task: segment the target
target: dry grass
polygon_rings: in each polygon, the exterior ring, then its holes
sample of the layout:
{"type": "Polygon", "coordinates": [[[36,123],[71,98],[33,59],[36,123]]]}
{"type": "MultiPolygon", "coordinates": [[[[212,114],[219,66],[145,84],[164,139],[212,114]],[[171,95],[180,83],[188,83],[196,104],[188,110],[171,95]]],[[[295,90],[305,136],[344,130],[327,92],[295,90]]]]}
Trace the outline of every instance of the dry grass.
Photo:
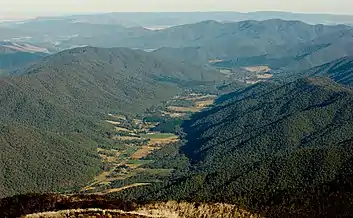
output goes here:
{"type": "Polygon", "coordinates": [[[207,61],[210,63],[215,63],[222,62],[225,60],[217,59],[212,59],[207,61]]]}
{"type": "Polygon", "coordinates": [[[232,73],[232,71],[230,70],[226,70],[222,69],[221,71],[220,69],[220,73],[227,75],[231,75],[232,73]]]}
{"type": "Polygon", "coordinates": [[[250,218],[260,218],[261,216],[254,214],[242,209],[239,209],[237,206],[228,204],[203,204],[197,205],[190,203],[179,203],[171,201],[166,203],[159,203],[140,206],[136,211],[126,212],[119,210],[86,209],[67,210],[55,212],[51,212],[41,213],[30,215],[25,216],[25,218],[50,218],[48,217],[56,218],[79,217],[124,217],[129,218],[140,217],[179,218],[250,218]]]}
{"type": "Polygon", "coordinates": [[[214,102],[214,100],[207,100],[203,101],[199,101],[195,102],[195,106],[199,108],[204,108],[209,106],[213,104],[214,102]]]}
{"type": "Polygon", "coordinates": [[[212,218],[216,217],[229,218],[234,218],[238,217],[240,218],[244,217],[255,218],[259,218],[260,216],[251,213],[242,209],[241,209],[234,205],[226,204],[202,204],[198,205],[187,203],[181,203],[170,201],[172,202],[151,204],[143,206],[138,210],[139,214],[154,215],[159,215],[163,217],[171,217],[194,218],[212,218]]]}
{"type": "Polygon", "coordinates": [[[194,112],[192,113],[199,112],[201,109],[202,111],[202,108],[192,107],[184,107],[174,106],[170,106],[169,105],[168,110],[176,112],[194,112]]]}
{"type": "Polygon", "coordinates": [[[132,120],[135,125],[140,124],[144,123],[143,122],[142,120],[138,119],[134,119],[132,120]]]}
{"type": "Polygon", "coordinates": [[[115,130],[119,132],[119,131],[132,133],[133,131],[126,128],[120,127],[115,127],[115,130]]]}
{"type": "Polygon", "coordinates": [[[120,152],[116,150],[107,150],[99,148],[97,150],[99,154],[103,161],[104,162],[114,163],[115,165],[115,167],[108,171],[104,171],[95,177],[93,182],[87,186],[81,189],[81,191],[87,191],[96,189],[93,187],[98,184],[107,184],[111,181],[116,180],[107,177],[112,174],[116,168],[117,166],[122,165],[126,162],[123,161],[120,163],[117,162],[118,159],[121,153],[122,152],[120,152]],[[109,156],[102,154],[102,152],[107,152],[105,151],[112,152],[112,154],[113,155],[109,156]]]}
{"type": "Polygon", "coordinates": [[[132,159],[140,159],[144,157],[145,157],[151,153],[156,149],[156,147],[148,146],[140,146],[142,147],[133,154],[131,156],[132,159]]]}
{"type": "Polygon", "coordinates": [[[74,210],[64,210],[56,212],[50,212],[40,213],[29,215],[24,216],[23,218],[74,218],[78,217],[103,218],[136,218],[155,217],[153,216],[147,216],[136,214],[132,212],[126,212],[119,210],[113,210],[91,209],[76,209],[74,210]]]}
{"type": "Polygon", "coordinates": [[[161,111],[161,112],[163,115],[167,115],[173,118],[175,118],[182,117],[186,115],[185,113],[174,113],[176,112],[172,113],[174,112],[161,111]]]}
{"type": "Polygon", "coordinates": [[[119,119],[127,121],[125,120],[127,120],[125,116],[124,115],[120,115],[108,114],[109,116],[119,119]]]}
{"type": "Polygon", "coordinates": [[[118,140],[125,141],[131,141],[138,140],[142,140],[142,139],[138,137],[128,136],[117,136],[119,137],[115,137],[113,138],[118,140]]]}
{"type": "Polygon", "coordinates": [[[259,74],[261,75],[256,75],[258,79],[269,79],[273,77],[273,74],[259,74]]]}
{"type": "Polygon", "coordinates": [[[255,84],[260,82],[263,80],[246,80],[246,82],[245,80],[246,84],[255,84]]]}
{"type": "Polygon", "coordinates": [[[107,120],[105,121],[107,122],[114,125],[120,125],[121,123],[117,121],[113,121],[107,120]]]}
{"type": "Polygon", "coordinates": [[[260,73],[267,72],[271,70],[272,69],[267,66],[252,66],[250,67],[246,67],[242,68],[250,72],[255,72],[260,73]]]}
{"type": "Polygon", "coordinates": [[[180,140],[178,136],[172,136],[174,137],[164,138],[151,138],[149,142],[148,143],[149,146],[160,146],[175,142],[178,142],[180,140]]]}
{"type": "Polygon", "coordinates": [[[98,148],[97,150],[99,155],[102,159],[103,162],[107,162],[112,163],[116,162],[116,161],[119,157],[121,153],[120,151],[116,150],[109,150],[98,148]]]}
{"type": "Polygon", "coordinates": [[[128,168],[133,170],[138,168],[143,164],[133,163],[129,163],[131,164],[126,164],[126,166],[130,167],[128,168]]]}

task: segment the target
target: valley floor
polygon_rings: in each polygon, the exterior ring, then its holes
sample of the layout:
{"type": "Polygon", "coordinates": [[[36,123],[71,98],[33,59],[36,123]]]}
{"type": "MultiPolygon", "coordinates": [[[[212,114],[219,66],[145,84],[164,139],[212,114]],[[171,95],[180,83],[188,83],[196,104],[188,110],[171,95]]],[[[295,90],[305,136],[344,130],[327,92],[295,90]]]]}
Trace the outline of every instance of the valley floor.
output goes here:
{"type": "Polygon", "coordinates": [[[149,169],[147,165],[154,162],[146,157],[152,153],[171,143],[178,143],[180,139],[176,132],[170,131],[166,132],[162,132],[157,129],[158,125],[165,120],[173,123],[174,120],[182,121],[194,113],[205,109],[212,105],[217,96],[213,95],[189,92],[186,92],[175,97],[169,101],[155,107],[150,115],[144,118],[140,119],[128,117],[121,114],[109,114],[106,122],[112,125],[116,132],[112,137],[116,143],[113,148],[98,148],[97,151],[103,163],[103,171],[98,175],[94,179],[91,183],[81,189],[81,193],[90,194],[108,194],[139,186],[151,185],[151,182],[127,183],[123,182],[127,179],[140,174],[148,174],[150,177],[154,175],[163,177],[171,174],[173,169],[149,169]]]}

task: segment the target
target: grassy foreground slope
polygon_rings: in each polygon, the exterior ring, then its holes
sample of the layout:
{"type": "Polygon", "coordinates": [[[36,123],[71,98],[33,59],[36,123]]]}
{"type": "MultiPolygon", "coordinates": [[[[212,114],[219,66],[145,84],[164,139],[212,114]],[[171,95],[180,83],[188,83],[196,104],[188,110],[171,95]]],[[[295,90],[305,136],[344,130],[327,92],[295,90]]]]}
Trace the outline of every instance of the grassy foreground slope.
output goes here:
{"type": "Polygon", "coordinates": [[[0,78],[0,133],[0,196],[5,196],[35,191],[45,192],[61,190],[82,186],[100,171],[100,162],[96,150],[98,146],[112,146],[109,136],[114,127],[103,122],[108,113],[125,113],[130,116],[142,112],[148,107],[156,103],[169,99],[181,90],[184,84],[191,81],[199,83],[215,80],[217,76],[211,72],[205,72],[195,67],[171,62],[154,56],[150,56],[146,53],[127,49],[103,49],[87,47],[69,50],[47,57],[23,71],[24,75],[0,78]]]}
{"type": "Polygon", "coordinates": [[[54,217],[58,218],[75,217],[115,217],[138,218],[149,217],[172,218],[182,217],[185,218],[194,218],[198,217],[209,218],[220,216],[226,218],[241,217],[251,217],[256,218],[261,216],[253,214],[234,205],[226,204],[202,204],[182,202],[173,202],[175,201],[153,203],[143,204],[136,203],[125,201],[115,200],[106,196],[98,195],[70,195],[70,196],[50,194],[36,195],[22,195],[0,200],[0,217],[16,217],[37,218],[54,217]]]}

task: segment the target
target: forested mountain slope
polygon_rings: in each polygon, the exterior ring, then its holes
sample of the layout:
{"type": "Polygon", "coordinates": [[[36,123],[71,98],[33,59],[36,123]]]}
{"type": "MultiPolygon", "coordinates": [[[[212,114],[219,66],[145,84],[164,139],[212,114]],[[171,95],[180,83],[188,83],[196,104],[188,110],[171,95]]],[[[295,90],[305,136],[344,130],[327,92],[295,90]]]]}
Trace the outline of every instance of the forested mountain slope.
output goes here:
{"type": "MultiPolygon", "coordinates": [[[[235,151],[235,155],[239,152],[253,151],[257,154],[252,158],[259,159],[273,153],[290,152],[299,148],[312,147],[323,147],[337,144],[351,138],[351,119],[352,90],[343,87],[325,78],[309,78],[296,81],[292,83],[262,92],[254,92],[248,97],[240,98],[236,95],[225,101],[211,110],[197,115],[193,121],[186,126],[191,135],[195,135],[208,140],[200,142],[196,140],[198,147],[193,146],[189,155],[194,158],[196,162],[202,160],[207,168],[218,159],[222,160],[224,157],[218,155],[226,150],[235,151]],[[343,129],[349,132],[342,132],[343,129]]],[[[233,164],[237,163],[244,164],[250,159],[240,159],[240,155],[236,160],[219,162],[233,164]]],[[[215,164],[211,168],[217,168],[215,164]]]]}
{"type": "Polygon", "coordinates": [[[249,20],[237,22],[221,23],[214,21],[204,21],[197,23],[177,26],[155,31],[139,28],[128,28],[114,32],[103,34],[96,36],[87,36],[71,37],[61,43],[60,47],[69,47],[73,45],[87,45],[105,47],[119,46],[143,49],[158,49],[163,48],[160,53],[176,58],[185,58],[185,60],[193,60],[193,59],[205,61],[209,59],[223,59],[228,60],[240,57],[248,57],[264,55],[272,55],[281,52],[278,47],[283,46],[287,48],[306,43],[324,35],[328,35],[347,30],[352,28],[344,25],[329,26],[327,25],[311,25],[298,21],[287,21],[276,19],[260,21],[249,20]]]}
{"type": "Polygon", "coordinates": [[[348,29],[346,30],[342,30],[328,34],[321,35],[315,39],[302,44],[288,48],[281,49],[284,53],[279,53],[274,56],[275,58],[279,57],[284,60],[289,57],[293,59],[289,62],[283,61],[284,66],[293,69],[308,69],[312,67],[322,65],[340,58],[353,55],[353,50],[351,46],[353,42],[353,29],[348,29]],[[285,66],[286,64],[289,66],[285,66]]]}
{"type": "Polygon", "coordinates": [[[171,28],[159,31],[147,37],[142,37],[140,40],[144,46],[151,48],[158,48],[162,46],[167,47],[163,50],[157,51],[167,54],[169,53],[175,56],[184,57],[191,59],[197,54],[199,60],[215,59],[234,60],[241,57],[254,57],[264,55],[268,55],[267,59],[276,59],[280,57],[283,62],[288,55],[288,52],[292,52],[296,54],[290,55],[295,57],[299,51],[287,51],[290,49],[306,49],[311,46],[310,42],[321,37],[332,40],[338,38],[333,36],[339,32],[350,30],[350,27],[341,25],[336,26],[312,25],[297,21],[270,20],[262,21],[250,21],[252,20],[233,23],[220,23],[213,21],[207,21],[195,24],[185,25],[171,28]]]}
{"type": "Polygon", "coordinates": [[[301,74],[298,76],[325,76],[329,77],[338,82],[342,84],[349,85],[353,85],[353,56],[347,56],[325,64],[314,68],[308,71],[305,71],[301,74]]]}
{"type": "Polygon", "coordinates": [[[213,82],[217,79],[217,75],[192,66],[176,63],[156,57],[144,52],[134,51],[127,49],[103,49],[87,47],[74,49],[47,57],[23,71],[24,75],[0,78],[0,121],[1,125],[0,132],[1,151],[0,156],[0,192],[2,196],[38,191],[42,192],[60,190],[84,185],[90,179],[99,171],[100,163],[96,150],[98,146],[112,146],[108,137],[113,127],[104,125],[107,114],[112,113],[133,115],[143,112],[147,107],[170,98],[180,91],[185,83],[192,82],[201,83],[209,81],[213,82]]]}
{"type": "MultiPolygon", "coordinates": [[[[184,199],[192,201],[220,201],[236,203],[257,211],[271,217],[298,216],[317,217],[333,212],[342,215],[348,212],[352,212],[350,205],[351,194],[346,194],[347,190],[353,187],[350,182],[352,153],[351,149],[353,130],[353,91],[338,84],[326,78],[306,78],[282,86],[264,83],[232,93],[219,100],[218,104],[213,108],[195,115],[192,120],[185,123],[184,130],[187,134],[188,143],[179,150],[181,156],[186,155],[190,161],[191,165],[189,173],[181,174],[161,187],[160,186],[140,189],[135,192],[139,199],[184,199]],[[332,205],[330,200],[339,198],[343,200],[332,205]],[[320,206],[321,210],[316,209],[320,206]]],[[[181,160],[178,155],[174,155],[177,160],[181,160]]]]}
{"type": "Polygon", "coordinates": [[[289,43],[285,45],[274,46],[267,54],[256,54],[251,57],[240,57],[225,59],[226,61],[214,64],[217,66],[224,67],[232,67],[252,65],[267,65],[273,68],[284,68],[292,72],[298,72],[322,65],[340,58],[353,55],[353,50],[351,46],[353,38],[353,30],[347,27],[327,34],[322,34],[314,39],[294,44],[289,43]]]}
{"type": "Polygon", "coordinates": [[[237,47],[252,48],[256,44],[261,46],[260,51],[265,51],[269,45],[282,45],[288,43],[292,43],[293,44],[309,40],[312,40],[321,35],[349,28],[342,25],[335,26],[311,25],[297,21],[286,21],[275,19],[272,20],[260,21],[252,21],[252,20],[230,23],[221,23],[214,21],[205,21],[198,23],[178,26],[162,30],[156,31],[151,35],[137,39],[144,46],[148,48],[165,47],[175,47],[173,48],[193,46],[192,47],[213,45],[211,46],[223,46],[227,45],[233,48],[237,47]]]}
{"type": "Polygon", "coordinates": [[[45,56],[44,54],[34,53],[21,52],[9,53],[1,53],[0,51],[0,72],[1,70],[7,73],[11,73],[12,71],[21,67],[23,67],[29,64],[39,60],[45,56]]]}

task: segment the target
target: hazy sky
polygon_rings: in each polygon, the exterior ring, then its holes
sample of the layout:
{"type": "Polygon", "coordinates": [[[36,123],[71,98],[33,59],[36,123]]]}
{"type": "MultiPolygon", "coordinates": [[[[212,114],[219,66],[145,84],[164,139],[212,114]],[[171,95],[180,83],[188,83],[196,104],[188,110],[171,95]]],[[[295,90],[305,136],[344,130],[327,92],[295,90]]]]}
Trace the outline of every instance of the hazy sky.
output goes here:
{"type": "Polygon", "coordinates": [[[96,12],[141,11],[206,11],[229,10],[244,12],[253,11],[287,11],[311,13],[324,13],[347,14],[353,14],[353,0],[0,0],[0,17],[12,16],[45,15],[71,14],[75,13],[96,12]]]}

